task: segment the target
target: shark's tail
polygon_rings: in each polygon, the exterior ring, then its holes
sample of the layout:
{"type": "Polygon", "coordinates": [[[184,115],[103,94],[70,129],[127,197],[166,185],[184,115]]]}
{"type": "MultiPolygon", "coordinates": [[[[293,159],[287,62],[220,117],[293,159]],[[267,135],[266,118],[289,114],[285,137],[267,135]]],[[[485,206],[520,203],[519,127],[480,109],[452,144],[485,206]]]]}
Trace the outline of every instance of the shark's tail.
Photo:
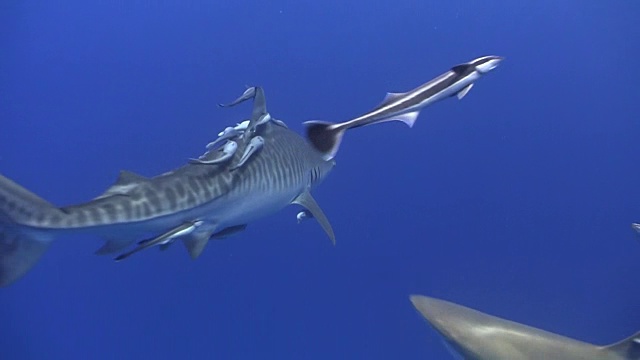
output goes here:
{"type": "Polygon", "coordinates": [[[313,146],[322,153],[325,160],[329,160],[334,158],[338,150],[346,129],[333,123],[322,121],[308,121],[305,122],[307,137],[313,146]]]}
{"type": "Polygon", "coordinates": [[[0,175],[0,287],[7,286],[21,277],[33,267],[47,249],[52,240],[51,234],[47,231],[28,225],[34,223],[39,218],[50,215],[54,212],[61,212],[57,208],[4,176],[0,175]]]}

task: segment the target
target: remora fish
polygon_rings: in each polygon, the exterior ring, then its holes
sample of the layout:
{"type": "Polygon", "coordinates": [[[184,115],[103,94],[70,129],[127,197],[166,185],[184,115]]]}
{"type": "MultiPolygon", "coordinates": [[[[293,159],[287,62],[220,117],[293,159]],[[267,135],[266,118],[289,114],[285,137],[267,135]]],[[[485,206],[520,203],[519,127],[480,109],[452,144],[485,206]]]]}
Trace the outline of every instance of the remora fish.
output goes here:
{"type": "MultiPolygon", "coordinates": [[[[264,147],[236,170],[230,171],[230,162],[238,163],[243,151],[237,151],[231,161],[218,164],[187,164],[170,172],[151,178],[122,171],[116,183],[94,200],[79,205],[56,207],[0,174],[0,286],[6,286],[21,277],[38,261],[55,237],[69,233],[86,233],[100,235],[108,241],[96,253],[105,254],[120,251],[149,234],[153,234],[155,238],[139,242],[138,247],[118,257],[122,259],[140,250],[155,245],[166,246],[176,239],[181,239],[192,257],[197,258],[210,238],[218,238],[243,229],[246,224],[258,218],[274,213],[290,204],[299,204],[313,214],[330,238],[335,243],[334,233],[326,217],[311,195],[310,190],[322,181],[334,166],[334,161],[327,161],[297,133],[270,121],[255,128],[255,134],[264,140],[264,147]]],[[[261,114],[261,109],[254,109],[254,113],[261,114]]],[[[263,100],[258,106],[264,106],[263,100]]]]}
{"type": "Polygon", "coordinates": [[[599,359],[604,360],[635,360],[640,359],[640,331],[628,338],[614,344],[606,346],[597,346],[496,317],[465,307],[449,302],[419,295],[409,297],[414,306],[431,325],[439,332],[458,355],[462,355],[464,359],[473,360],[532,360],[536,359],[575,360],[599,359]]]}
{"type": "Polygon", "coordinates": [[[405,93],[388,93],[381,104],[369,112],[351,120],[340,123],[333,123],[322,121],[309,121],[305,122],[308,138],[315,147],[324,154],[326,160],[333,158],[337,152],[345,131],[349,129],[387,121],[401,121],[412,127],[422,108],[455,95],[460,100],[469,92],[476,80],[497,67],[504,58],[497,56],[484,56],[463,64],[455,66],[450,70],[417,88],[405,93]]]}

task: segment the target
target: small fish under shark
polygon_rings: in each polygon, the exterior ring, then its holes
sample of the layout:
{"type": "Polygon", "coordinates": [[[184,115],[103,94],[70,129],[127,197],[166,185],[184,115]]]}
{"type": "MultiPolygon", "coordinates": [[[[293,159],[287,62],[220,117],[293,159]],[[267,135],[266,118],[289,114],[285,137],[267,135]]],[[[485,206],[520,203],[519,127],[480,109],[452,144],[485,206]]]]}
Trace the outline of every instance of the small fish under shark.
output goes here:
{"type": "Polygon", "coordinates": [[[115,260],[122,260],[142,250],[156,246],[163,249],[180,239],[193,259],[199,256],[210,239],[220,239],[245,229],[248,223],[276,212],[290,204],[300,205],[317,220],[334,245],[335,235],[327,217],[311,195],[311,190],[323,181],[335,165],[335,160],[327,160],[301,136],[290,130],[280,121],[272,118],[266,110],[263,88],[251,87],[239,98],[227,106],[233,106],[248,100],[253,100],[252,115],[248,122],[222,132],[222,140],[209,144],[204,155],[172,171],[150,178],[122,170],[116,182],[101,195],[86,203],[61,207],[54,206],[6,177],[0,175],[0,286],[7,286],[21,277],[35,265],[55,238],[70,233],[90,234],[103,237],[106,241],[96,254],[120,253],[115,260]],[[136,241],[136,246],[128,251],[125,250],[136,241]]]}
{"type": "Polygon", "coordinates": [[[305,122],[307,137],[317,150],[323,153],[326,160],[333,158],[337,153],[345,131],[349,129],[387,121],[400,121],[412,127],[421,110],[425,107],[444,99],[454,96],[461,100],[470,91],[476,81],[483,75],[494,69],[503,61],[503,57],[497,56],[484,56],[463,64],[455,66],[450,70],[428,82],[410,91],[403,93],[388,93],[382,103],[371,111],[353,119],[342,123],[332,123],[324,121],[309,121],[305,122]]]}
{"type": "Polygon", "coordinates": [[[640,360],[640,332],[616,343],[606,346],[594,345],[493,316],[459,305],[446,301],[414,294],[410,299],[414,306],[438,333],[442,335],[453,354],[467,360],[569,360],[640,360]]]}

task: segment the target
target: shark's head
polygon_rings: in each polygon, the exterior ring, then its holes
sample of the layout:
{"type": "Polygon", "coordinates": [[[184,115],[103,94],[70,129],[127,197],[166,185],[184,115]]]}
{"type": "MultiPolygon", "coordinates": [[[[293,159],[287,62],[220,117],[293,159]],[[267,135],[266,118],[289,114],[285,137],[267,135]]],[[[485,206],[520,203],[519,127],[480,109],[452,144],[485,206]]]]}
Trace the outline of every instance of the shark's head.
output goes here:
{"type": "MultiPolygon", "coordinates": [[[[479,346],[482,346],[483,342],[491,342],[493,330],[487,321],[490,317],[477,311],[446,301],[419,295],[414,295],[409,298],[414,306],[420,313],[444,339],[448,347],[456,353],[464,356],[464,358],[497,358],[495,357],[479,357],[477,351],[479,346]]],[[[522,358],[520,357],[506,357],[509,358],[522,358]]]]}
{"type": "Polygon", "coordinates": [[[469,64],[475,67],[476,71],[477,71],[481,74],[485,74],[496,68],[504,59],[504,57],[496,56],[486,56],[475,59],[469,63],[469,64]]]}

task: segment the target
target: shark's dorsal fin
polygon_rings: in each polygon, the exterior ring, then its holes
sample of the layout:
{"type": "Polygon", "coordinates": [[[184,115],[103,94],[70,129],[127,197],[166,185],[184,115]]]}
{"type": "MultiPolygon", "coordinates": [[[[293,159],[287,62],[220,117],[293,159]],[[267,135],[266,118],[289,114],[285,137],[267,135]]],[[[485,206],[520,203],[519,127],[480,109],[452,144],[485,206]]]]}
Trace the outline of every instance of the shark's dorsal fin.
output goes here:
{"type": "Polygon", "coordinates": [[[334,245],[335,245],[335,235],[331,225],[320,207],[312,196],[309,191],[305,191],[293,200],[291,204],[297,204],[302,206],[308,210],[318,221],[323,229],[327,234],[334,245]]]}
{"type": "Polygon", "coordinates": [[[606,346],[600,347],[601,350],[605,352],[611,352],[615,353],[621,357],[621,359],[636,360],[640,359],[640,332],[638,332],[633,335],[616,343],[606,346]]]}

